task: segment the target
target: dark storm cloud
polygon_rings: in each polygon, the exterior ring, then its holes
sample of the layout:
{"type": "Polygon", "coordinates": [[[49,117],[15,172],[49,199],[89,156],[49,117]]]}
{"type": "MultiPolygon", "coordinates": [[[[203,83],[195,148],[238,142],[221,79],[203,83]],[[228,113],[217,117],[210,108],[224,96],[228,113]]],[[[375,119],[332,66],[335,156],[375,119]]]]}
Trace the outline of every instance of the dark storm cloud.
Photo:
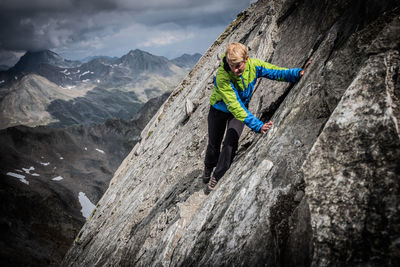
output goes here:
{"type": "Polygon", "coordinates": [[[109,11],[116,10],[117,6],[110,1],[83,1],[69,0],[65,1],[59,0],[33,0],[29,1],[19,0],[3,0],[0,4],[0,25],[4,25],[0,29],[0,49],[7,50],[35,50],[51,48],[85,37],[86,33],[101,30],[103,26],[93,20],[94,14],[109,11]]]}
{"type": "Polygon", "coordinates": [[[202,28],[213,27],[217,25],[227,25],[235,16],[238,12],[248,7],[250,1],[236,0],[205,0],[201,1],[191,0],[93,0],[0,0],[0,52],[51,49],[62,47],[78,42],[106,36],[136,24],[145,25],[149,30],[153,26],[163,24],[174,24],[183,27],[195,27],[202,28]]]}

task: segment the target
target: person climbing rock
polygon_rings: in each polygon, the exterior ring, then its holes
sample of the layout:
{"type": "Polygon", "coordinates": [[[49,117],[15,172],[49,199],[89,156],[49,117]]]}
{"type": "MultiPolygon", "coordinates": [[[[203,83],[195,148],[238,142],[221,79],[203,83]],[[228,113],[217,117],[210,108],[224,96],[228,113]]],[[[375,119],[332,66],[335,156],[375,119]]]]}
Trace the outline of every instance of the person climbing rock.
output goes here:
{"type": "Polygon", "coordinates": [[[248,57],[247,52],[247,47],[240,43],[232,43],[227,46],[225,53],[222,56],[222,62],[217,72],[214,82],[214,89],[210,97],[210,108],[208,116],[208,134],[209,138],[204,163],[205,165],[203,177],[203,182],[207,185],[204,192],[208,194],[213,190],[221,178],[229,168],[235,155],[238,145],[239,138],[245,125],[249,127],[255,132],[264,134],[273,126],[271,121],[265,123],[258,119],[248,110],[248,106],[253,93],[254,88],[257,78],[264,77],[273,80],[292,82],[297,82],[303,75],[311,60],[309,60],[303,68],[294,68],[290,69],[278,67],[258,59],[248,57]],[[220,149],[223,139],[222,149],[220,149]]]}

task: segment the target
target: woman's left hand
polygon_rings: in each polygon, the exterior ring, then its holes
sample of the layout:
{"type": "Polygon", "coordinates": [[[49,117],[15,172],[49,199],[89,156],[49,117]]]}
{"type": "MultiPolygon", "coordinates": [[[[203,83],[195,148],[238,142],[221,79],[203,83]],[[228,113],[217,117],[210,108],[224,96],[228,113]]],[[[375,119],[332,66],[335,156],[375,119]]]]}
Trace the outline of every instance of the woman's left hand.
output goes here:
{"type": "Polygon", "coordinates": [[[264,134],[272,127],[273,122],[272,121],[268,121],[270,122],[266,123],[261,127],[260,131],[263,135],[264,134]]]}

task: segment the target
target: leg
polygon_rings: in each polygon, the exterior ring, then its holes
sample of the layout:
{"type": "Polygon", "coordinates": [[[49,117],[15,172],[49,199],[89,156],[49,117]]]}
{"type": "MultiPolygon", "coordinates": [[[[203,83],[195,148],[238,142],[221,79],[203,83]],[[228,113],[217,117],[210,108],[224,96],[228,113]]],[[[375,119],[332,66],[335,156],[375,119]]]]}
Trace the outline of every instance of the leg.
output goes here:
{"type": "Polygon", "coordinates": [[[214,176],[217,181],[222,177],[229,168],[237,151],[239,138],[242,132],[245,124],[236,119],[232,117],[228,122],[227,130],[223,144],[223,145],[213,177],[214,176]]]}
{"type": "Polygon", "coordinates": [[[210,169],[214,168],[217,164],[220,153],[220,149],[225,130],[228,118],[230,114],[225,113],[217,110],[211,106],[208,117],[208,133],[209,137],[207,149],[204,164],[205,162],[205,167],[210,169]]]}

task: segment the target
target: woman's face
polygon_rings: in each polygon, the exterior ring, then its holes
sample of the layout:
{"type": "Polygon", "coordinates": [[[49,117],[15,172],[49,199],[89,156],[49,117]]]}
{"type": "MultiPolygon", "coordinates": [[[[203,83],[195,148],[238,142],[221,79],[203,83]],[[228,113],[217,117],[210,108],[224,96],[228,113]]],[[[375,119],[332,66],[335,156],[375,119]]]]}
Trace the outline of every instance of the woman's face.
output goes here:
{"type": "Polygon", "coordinates": [[[237,76],[241,76],[243,73],[246,66],[246,65],[248,58],[244,59],[246,60],[236,63],[231,63],[231,62],[227,60],[229,66],[232,72],[237,76]]]}

